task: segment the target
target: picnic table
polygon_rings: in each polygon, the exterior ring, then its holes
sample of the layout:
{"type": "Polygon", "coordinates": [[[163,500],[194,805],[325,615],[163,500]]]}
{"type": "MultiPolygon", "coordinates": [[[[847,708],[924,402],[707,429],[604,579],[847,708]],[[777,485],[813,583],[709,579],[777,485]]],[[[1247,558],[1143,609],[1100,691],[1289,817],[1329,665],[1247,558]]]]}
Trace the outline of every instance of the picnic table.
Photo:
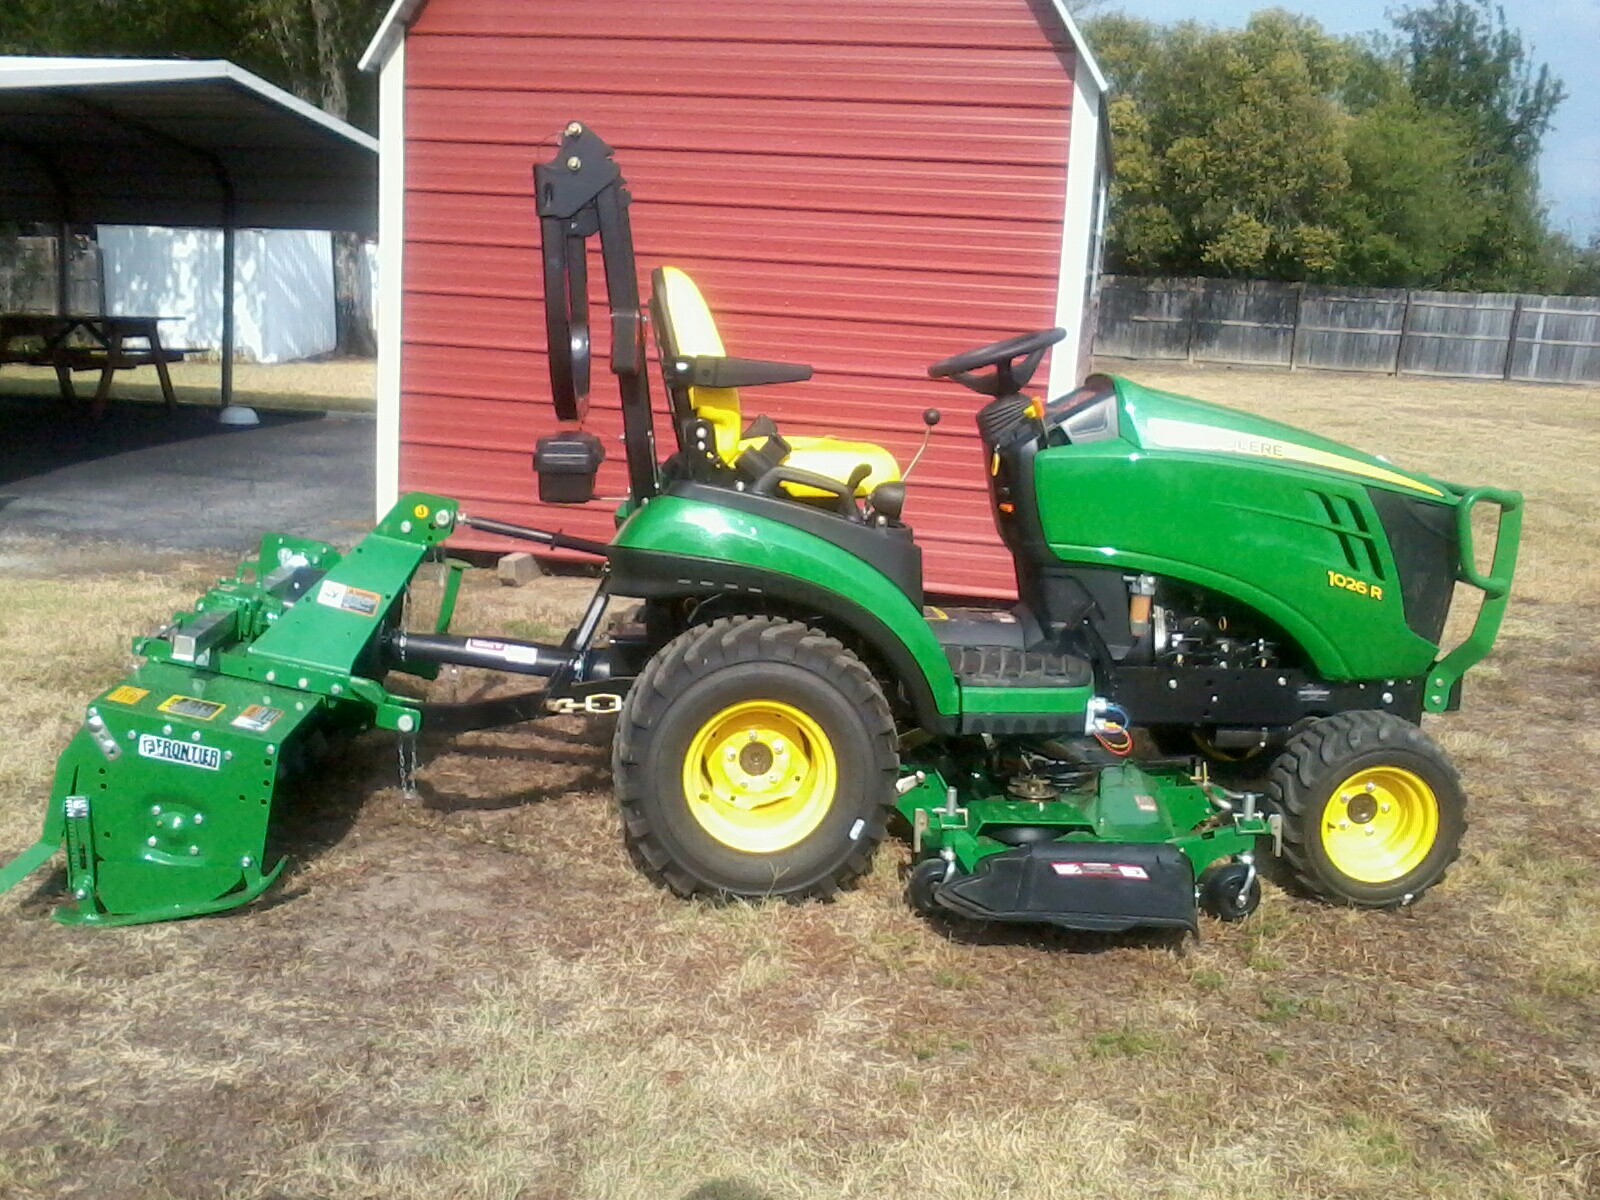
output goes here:
{"type": "Polygon", "coordinates": [[[109,398],[114,372],[154,364],[169,412],[177,405],[167,364],[181,360],[188,351],[164,347],[159,336],[158,322],[175,318],[97,314],[0,314],[0,365],[11,363],[54,367],[63,401],[75,408],[78,402],[72,379],[72,372],[99,370],[100,378],[91,406],[92,417],[102,416],[109,398]],[[39,347],[25,348],[15,343],[38,340],[39,347]]]}

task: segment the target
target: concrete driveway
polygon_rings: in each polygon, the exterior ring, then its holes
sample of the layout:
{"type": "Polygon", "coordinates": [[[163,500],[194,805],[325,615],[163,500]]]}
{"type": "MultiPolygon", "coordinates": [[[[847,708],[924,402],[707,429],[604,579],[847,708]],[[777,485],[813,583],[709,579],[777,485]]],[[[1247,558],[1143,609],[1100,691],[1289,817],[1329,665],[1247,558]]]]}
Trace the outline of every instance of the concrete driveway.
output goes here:
{"type": "Polygon", "coordinates": [[[374,424],[364,417],[262,413],[262,426],[242,430],[217,425],[215,409],[184,408],[169,416],[155,405],[117,404],[96,424],[49,401],[0,397],[0,532],[134,543],[153,548],[242,552],[253,547],[266,529],[350,544],[372,523],[374,424]]]}

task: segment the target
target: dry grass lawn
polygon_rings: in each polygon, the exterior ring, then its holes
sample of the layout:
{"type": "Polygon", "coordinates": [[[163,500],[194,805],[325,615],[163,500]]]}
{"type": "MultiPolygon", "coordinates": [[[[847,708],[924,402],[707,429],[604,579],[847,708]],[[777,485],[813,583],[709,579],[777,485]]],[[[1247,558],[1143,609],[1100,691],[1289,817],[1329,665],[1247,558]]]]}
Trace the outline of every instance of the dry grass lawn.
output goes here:
{"type": "MultiPolygon", "coordinates": [[[[324,361],[265,364],[238,363],[234,370],[235,402],[264,409],[371,412],[374,407],[374,362],[367,359],[333,359],[324,361]]],[[[220,402],[220,363],[188,359],[169,367],[178,403],[215,407],[220,402]]],[[[0,395],[57,396],[58,384],[51,368],[8,365],[0,374],[0,395]]],[[[116,373],[111,394],[115,398],[159,404],[163,399],[154,367],[143,367],[116,373]]],[[[77,374],[74,385],[79,397],[92,397],[99,377],[94,373],[77,374]]]]}
{"type": "MultiPolygon", "coordinates": [[[[766,1200],[851,1197],[1043,1200],[1047,1197],[1575,1199],[1600,1195],[1600,391],[1127,366],[1142,380],[1273,414],[1458,480],[1521,486],[1530,502],[1516,598],[1494,658],[1468,678],[1465,711],[1429,725],[1461,765],[1474,808],[1466,854],[1445,885],[1397,915],[1332,910],[1270,888],[1257,916],[1239,927],[1206,923],[1198,946],[932,926],[900,900],[901,846],[888,846],[864,885],[834,905],[715,907],[672,900],[627,865],[608,803],[608,725],[574,720],[426,742],[419,800],[398,793],[393,745],[373,737],[287,807],[282,826],[296,864],[268,901],[229,917],[114,931],[66,930],[45,919],[48,881],[0,899],[0,1196],[766,1200]]],[[[33,839],[53,760],[91,694],[125,668],[127,636],[188,602],[226,563],[0,542],[0,845],[16,851],[33,839]]],[[[465,595],[461,627],[533,633],[560,622],[585,589],[570,578],[515,591],[480,582],[465,595]]]]}

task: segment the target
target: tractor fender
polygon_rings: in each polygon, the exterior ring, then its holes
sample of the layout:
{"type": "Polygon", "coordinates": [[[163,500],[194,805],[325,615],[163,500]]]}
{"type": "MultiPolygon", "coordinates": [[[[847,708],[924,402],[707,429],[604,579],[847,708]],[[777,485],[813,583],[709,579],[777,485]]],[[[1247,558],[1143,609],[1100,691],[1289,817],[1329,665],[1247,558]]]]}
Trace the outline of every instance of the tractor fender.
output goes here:
{"type": "Polygon", "coordinates": [[[921,611],[904,589],[871,563],[812,532],[775,519],[693,499],[664,494],[629,515],[611,545],[609,588],[614,594],[649,599],[716,596],[747,597],[755,610],[774,601],[792,610],[813,611],[850,630],[888,667],[912,704],[920,724],[932,732],[953,732],[960,714],[959,689],[950,664],[921,611]]]}

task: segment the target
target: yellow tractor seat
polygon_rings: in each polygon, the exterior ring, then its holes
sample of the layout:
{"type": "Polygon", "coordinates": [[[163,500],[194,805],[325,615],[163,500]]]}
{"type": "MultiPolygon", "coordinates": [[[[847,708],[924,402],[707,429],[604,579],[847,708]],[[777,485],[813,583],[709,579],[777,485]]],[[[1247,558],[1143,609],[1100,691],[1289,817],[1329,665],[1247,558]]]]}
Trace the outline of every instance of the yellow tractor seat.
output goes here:
{"type": "MultiPolygon", "coordinates": [[[[684,271],[671,266],[655,269],[652,278],[658,338],[663,355],[669,358],[726,357],[726,351],[714,319],[696,284],[684,271]]],[[[857,487],[857,496],[868,496],[877,485],[901,479],[898,464],[890,452],[875,444],[826,436],[785,436],[790,449],[783,465],[817,473],[845,483],[863,462],[871,469],[857,487]]],[[[767,444],[767,434],[745,435],[739,388],[684,384],[670,384],[675,409],[683,408],[712,426],[718,457],[732,467],[746,449],[761,449],[767,444]]],[[[808,498],[827,495],[819,490],[786,483],[791,494],[808,498]]]]}

